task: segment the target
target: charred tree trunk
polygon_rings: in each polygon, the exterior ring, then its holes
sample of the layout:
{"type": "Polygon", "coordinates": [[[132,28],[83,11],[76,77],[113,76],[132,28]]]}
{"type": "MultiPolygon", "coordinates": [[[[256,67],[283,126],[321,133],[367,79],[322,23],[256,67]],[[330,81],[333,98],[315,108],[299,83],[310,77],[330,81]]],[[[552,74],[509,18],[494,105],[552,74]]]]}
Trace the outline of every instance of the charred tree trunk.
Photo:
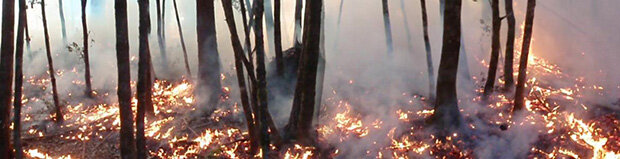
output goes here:
{"type": "Polygon", "coordinates": [[[436,105],[434,109],[434,113],[431,119],[440,129],[448,129],[460,126],[460,118],[456,88],[457,71],[458,69],[461,29],[461,0],[451,0],[445,2],[444,27],[442,53],[438,72],[436,105]]]}
{"type": "Polygon", "coordinates": [[[427,66],[427,70],[429,82],[429,97],[431,101],[435,98],[435,78],[432,57],[431,45],[430,42],[428,30],[428,19],[426,5],[426,0],[420,0],[422,13],[422,17],[423,29],[425,45],[426,55],[427,66]]]}
{"type": "MultiPolygon", "coordinates": [[[[246,15],[247,12],[250,15],[246,10],[246,6],[248,6],[249,7],[250,5],[248,0],[239,0],[241,10],[242,14],[243,26],[244,31],[245,39],[244,45],[245,49],[248,53],[251,52],[251,46],[250,33],[250,29],[248,26],[249,21],[246,15]]],[[[251,8],[248,9],[252,10],[251,9],[251,8]]]]}
{"type": "Polygon", "coordinates": [[[68,44],[67,41],[66,29],[64,13],[63,5],[62,1],[64,0],[58,0],[59,8],[60,21],[61,23],[62,35],[63,41],[65,45],[68,44]]]}
{"type": "Polygon", "coordinates": [[[176,0],[173,0],[173,4],[174,6],[176,19],[179,33],[180,37],[181,44],[183,51],[185,66],[185,68],[189,79],[192,76],[189,64],[187,53],[187,51],[181,25],[178,10],[176,0]]]}
{"type": "Polygon", "coordinates": [[[295,19],[294,38],[294,43],[295,53],[298,54],[301,52],[301,43],[300,39],[302,35],[302,16],[303,4],[303,0],[296,0],[295,13],[294,17],[295,19]]]}
{"type": "Polygon", "coordinates": [[[51,80],[52,86],[53,100],[55,108],[55,121],[58,123],[62,123],[64,119],[62,114],[58,96],[56,80],[55,76],[55,72],[53,63],[50,43],[49,38],[49,34],[47,26],[47,21],[45,11],[45,0],[41,0],[41,7],[44,32],[45,44],[46,51],[48,63],[49,67],[48,65],[49,70],[48,70],[51,80]]]}
{"type": "Polygon", "coordinates": [[[506,91],[510,91],[514,87],[513,66],[514,52],[515,30],[515,17],[513,9],[513,1],[511,0],[505,0],[505,4],[506,16],[508,28],[506,43],[506,47],[504,67],[504,76],[505,84],[504,88],[506,91]]]}
{"type": "Polygon", "coordinates": [[[126,0],[115,0],[115,11],[116,43],[118,75],[118,87],[117,91],[119,104],[121,128],[120,131],[120,140],[121,158],[126,159],[136,158],[137,156],[135,147],[136,147],[134,138],[133,117],[131,107],[131,101],[130,70],[129,50],[128,31],[127,8],[127,4],[126,0]]]}
{"type": "Polygon", "coordinates": [[[19,9],[18,22],[16,43],[15,50],[15,86],[14,88],[15,92],[13,100],[14,112],[14,119],[13,138],[14,136],[13,146],[15,150],[15,159],[23,159],[23,152],[21,144],[21,117],[22,97],[23,75],[23,60],[24,34],[26,15],[26,11],[27,9],[25,0],[19,0],[19,9]]]}
{"type": "Polygon", "coordinates": [[[526,80],[527,67],[532,36],[534,19],[536,0],[528,0],[525,21],[525,27],[524,31],[522,48],[519,67],[519,72],[518,76],[514,102],[515,106],[513,111],[517,111],[522,110],[524,106],[525,90],[524,92],[526,80]]]}
{"type": "Polygon", "coordinates": [[[84,55],[83,58],[85,66],[85,73],[84,78],[86,85],[85,94],[89,97],[93,97],[91,79],[90,65],[89,58],[89,35],[88,31],[87,24],[86,10],[87,0],[81,0],[81,11],[82,17],[81,15],[82,20],[83,36],[83,43],[84,47],[83,52],[84,55]]]}
{"type": "Polygon", "coordinates": [[[276,64],[277,73],[280,77],[284,75],[284,67],[283,52],[282,48],[281,31],[281,4],[281,0],[274,0],[274,30],[275,28],[274,39],[275,50],[276,64]]]}
{"type": "Polygon", "coordinates": [[[297,130],[297,137],[301,142],[312,143],[314,138],[311,135],[313,116],[315,104],[316,85],[317,69],[319,60],[320,48],[321,17],[322,7],[322,0],[315,0],[313,1],[307,1],[306,6],[304,27],[303,44],[303,50],[300,58],[300,62],[298,70],[298,77],[294,99],[294,104],[299,104],[299,112],[297,130]]]}
{"type": "Polygon", "coordinates": [[[389,9],[388,0],[382,0],[383,16],[384,23],[384,27],[386,39],[387,51],[388,55],[391,55],[393,51],[393,44],[391,26],[389,13],[389,9]]]}
{"type": "Polygon", "coordinates": [[[137,91],[137,98],[138,102],[137,106],[136,127],[137,127],[136,138],[136,143],[137,153],[138,159],[146,159],[148,156],[148,151],[146,147],[146,140],[144,131],[145,127],[145,115],[148,108],[153,108],[153,103],[151,98],[152,92],[151,70],[150,63],[151,61],[148,37],[150,30],[149,0],[139,0],[139,31],[139,61],[137,91]]]}
{"type": "Polygon", "coordinates": [[[491,0],[492,10],[492,41],[491,56],[487,79],[485,85],[483,95],[483,99],[487,99],[493,91],[495,82],[498,64],[499,59],[500,45],[500,35],[501,20],[499,16],[499,0],[491,0]]]}
{"type": "Polygon", "coordinates": [[[0,156],[11,158],[13,157],[13,151],[10,142],[10,114],[12,91],[13,78],[14,50],[14,41],[15,1],[13,0],[4,0],[2,3],[2,33],[0,51],[0,97],[0,156]]]}
{"type": "Polygon", "coordinates": [[[233,46],[235,61],[234,60],[235,65],[240,93],[241,103],[243,108],[249,134],[250,138],[250,153],[255,154],[259,148],[258,145],[259,140],[255,127],[255,122],[253,116],[253,111],[250,107],[247,88],[245,82],[245,76],[243,70],[242,58],[245,58],[244,52],[238,35],[233,13],[232,2],[231,0],[223,0],[222,3],[226,19],[231,36],[231,42],[233,46]]]}
{"type": "Polygon", "coordinates": [[[157,14],[157,23],[158,31],[157,29],[158,38],[158,42],[161,56],[161,60],[163,67],[163,68],[167,68],[168,62],[167,64],[166,45],[164,31],[162,11],[163,6],[161,2],[161,0],[156,0],[157,14]]]}
{"type": "Polygon", "coordinates": [[[266,118],[268,111],[268,105],[266,83],[265,55],[263,35],[263,28],[262,24],[263,18],[263,4],[263,0],[257,0],[253,3],[258,3],[257,7],[256,7],[254,12],[255,20],[254,30],[255,34],[256,56],[256,61],[257,65],[256,72],[257,77],[256,90],[254,91],[258,106],[257,114],[257,118],[259,121],[260,131],[261,135],[260,140],[263,158],[267,158],[270,150],[270,136],[268,130],[268,122],[266,118]]]}
{"type": "Polygon", "coordinates": [[[197,14],[198,53],[199,67],[199,79],[198,92],[203,95],[199,96],[208,100],[204,101],[199,101],[199,106],[207,108],[205,114],[210,114],[215,108],[218,102],[221,91],[219,54],[217,48],[217,42],[215,26],[214,7],[214,0],[196,0],[197,14]]]}

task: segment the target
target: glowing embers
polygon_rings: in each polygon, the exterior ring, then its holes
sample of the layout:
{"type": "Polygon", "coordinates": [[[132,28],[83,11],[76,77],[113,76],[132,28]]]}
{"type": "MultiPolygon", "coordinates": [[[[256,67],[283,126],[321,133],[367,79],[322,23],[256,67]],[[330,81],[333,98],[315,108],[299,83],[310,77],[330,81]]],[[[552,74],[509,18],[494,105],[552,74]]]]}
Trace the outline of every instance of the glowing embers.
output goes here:
{"type": "MultiPolygon", "coordinates": [[[[369,134],[369,123],[364,124],[362,120],[361,115],[353,113],[349,104],[349,103],[343,101],[339,101],[337,107],[333,108],[336,113],[333,115],[328,114],[327,117],[328,121],[318,128],[319,137],[325,139],[336,137],[341,141],[345,140],[350,137],[363,137],[369,134]]],[[[374,121],[374,127],[380,127],[380,121],[374,121]]]]}

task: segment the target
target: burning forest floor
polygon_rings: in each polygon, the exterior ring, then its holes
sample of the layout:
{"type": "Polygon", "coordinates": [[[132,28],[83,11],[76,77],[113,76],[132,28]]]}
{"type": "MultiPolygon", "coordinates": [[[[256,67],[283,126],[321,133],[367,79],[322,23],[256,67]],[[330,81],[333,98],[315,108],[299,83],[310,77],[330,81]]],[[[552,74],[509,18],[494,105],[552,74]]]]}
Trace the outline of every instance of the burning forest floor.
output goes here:
{"type": "MultiPolygon", "coordinates": [[[[484,103],[478,95],[461,95],[462,130],[449,135],[445,140],[440,140],[435,131],[425,124],[425,120],[433,114],[432,105],[422,96],[405,93],[395,101],[396,105],[377,112],[378,116],[363,113],[357,105],[368,104],[358,97],[352,97],[340,91],[357,88],[353,80],[337,88],[327,86],[316,127],[320,148],[293,145],[272,151],[274,157],[281,158],[620,158],[620,124],[617,106],[586,100],[588,96],[604,96],[605,90],[602,86],[586,84],[586,78],[570,76],[554,65],[543,59],[531,57],[527,87],[529,91],[526,103],[527,111],[512,116],[511,93],[497,93],[484,103]]],[[[248,143],[242,111],[233,92],[234,80],[223,75],[224,94],[218,108],[210,117],[200,117],[195,107],[196,98],[193,94],[194,83],[187,80],[167,81],[159,80],[155,82],[153,96],[155,107],[155,114],[147,119],[146,134],[151,158],[253,158],[248,153],[248,143]]],[[[65,121],[60,125],[53,123],[51,94],[48,88],[49,81],[46,76],[26,77],[24,102],[22,135],[26,157],[31,158],[119,158],[119,111],[114,90],[99,90],[94,98],[85,98],[78,92],[61,96],[65,121]]],[[[66,74],[80,74],[74,69],[68,73],[56,72],[59,78],[65,78],[66,74]]],[[[481,86],[483,80],[475,77],[476,86],[481,86]]],[[[72,85],[83,86],[82,82],[75,80],[72,85]]],[[[133,99],[134,111],[137,100],[133,99]]],[[[495,92],[502,92],[499,86],[495,92]]]]}

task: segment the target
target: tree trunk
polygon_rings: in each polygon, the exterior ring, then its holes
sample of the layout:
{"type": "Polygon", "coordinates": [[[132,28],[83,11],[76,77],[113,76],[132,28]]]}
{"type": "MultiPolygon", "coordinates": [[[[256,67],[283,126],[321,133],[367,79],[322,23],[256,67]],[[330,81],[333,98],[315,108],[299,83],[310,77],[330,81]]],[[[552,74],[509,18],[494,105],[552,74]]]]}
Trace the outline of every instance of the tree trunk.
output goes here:
{"type": "Polygon", "coordinates": [[[81,0],[82,21],[83,35],[83,44],[84,48],[83,51],[84,55],[83,58],[85,66],[85,73],[84,78],[86,85],[85,94],[89,97],[93,97],[91,79],[90,65],[89,58],[89,35],[88,31],[87,24],[86,10],[87,0],[81,0]]]}
{"type": "Polygon", "coordinates": [[[19,159],[23,158],[23,152],[21,144],[21,117],[22,97],[23,75],[23,57],[24,37],[24,33],[26,16],[26,11],[27,9],[25,0],[19,0],[19,9],[17,33],[16,43],[15,50],[15,86],[14,88],[15,92],[13,101],[14,111],[14,119],[13,138],[14,136],[13,146],[15,150],[15,158],[19,159]]]}
{"type": "Polygon", "coordinates": [[[406,34],[407,38],[408,50],[409,52],[413,52],[413,46],[411,40],[411,35],[408,21],[407,14],[405,7],[405,1],[403,0],[401,0],[401,12],[403,15],[403,21],[406,34]]]}
{"type": "Polygon", "coordinates": [[[13,83],[14,45],[14,40],[15,2],[14,0],[4,0],[2,3],[2,33],[0,51],[0,84],[0,108],[0,156],[11,158],[13,157],[13,151],[10,142],[10,133],[9,129],[10,121],[10,114],[12,89],[11,88],[13,83]]]}
{"type": "Polygon", "coordinates": [[[487,99],[492,92],[493,92],[496,76],[498,64],[500,48],[500,34],[501,21],[499,15],[499,0],[491,0],[492,14],[492,41],[491,56],[487,79],[484,89],[483,95],[483,99],[487,99]]]}
{"type": "Polygon", "coordinates": [[[386,39],[387,51],[388,55],[391,55],[393,51],[392,33],[391,28],[390,18],[389,13],[389,9],[388,0],[382,0],[383,16],[384,23],[384,27],[386,39]]]}
{"type": "Polygon", "coordinates": [[[157,29],[158,38],[158,42],[161,56],[161,60],[163,67],[161,68],[166,68],[168,67],[166,51],[166,45],[164,31],[162,11],[163,5],[161,4],[161,0],[156,0],[157,14],[157,24],[158,30],[157,29]]]}
{"type": "MultiPolygon", "coordinates": [[[[250,54],[251,50],[251,46],[250,33],[250,29],[248,26],[249,21],[248,20],[246,14],[247,12],[250,16],[251,14],[246,11],[246,6],[248,7],[250,6],[249,1],[250,0],[239,0],[241,10],[242,14],[243,26],[245,38],[245,43],[244,41],[245,46],[245,50],[250,54]],[[246,3],[247,1],[247,5],[246,3]]],[[[251,8],[250,9],[251,11],[251,8]]]]}
{"type": "MultiPolygon", "coordinates": [[[[268,132],[268,126],[266,117],[268,112],[268,105],[266,83],[265,55],[263,36],[263,28],[262,24],[263,18],[263,5],[257,5],[254,12],[255,20],[254,30],[255,34],[256,56],[256,61],[257,65],[256,72],[257,76],[256,90],[255,90],[257,101],[258,107],[257,114],[257,118],[260,122],[261,142],[263,156],[261,157],[266,158],[269,153],[270,149],[269,142],[270,144],[270,136],[268,132]]],[[[263,4],[263,0],[257,0],[253,3],[263,4]]]]}
{"type": "Polygon", "coordinates": [[[136,147],[134,138],[133,117],[131,107],[131,101],[130,70],[129,50],[128,31],[127,8],[127,4],[126,0],[115,0],[116,48],[117,54],[118,80],[118,88],[117,90],[120,112],[121,129],[120,130],[120,140],[121,158],[126,159],[136,158],[137,156],[135,147],[136,147]]]}
{"type": "Polygon", "coordinates": [[[61,23],[62,35],[63,41],[65,45],[68,44],[67,41],[66,29],[64,13],[63,5],[62,1],[64,0],[58,0],[59,8],[60,21],[61,23]]]}
{"type": "Polygon", "coordinates": [[[151,98],[152,92],[151,70],[150,63],[151,59],[150,55],[149,42],[148,35],[150,31],[150,23],[149,4],[149,0],[139,0],[139,36],[139,61],[137,91],[137,98],[138,102],[137,106],[136,127],[137,127],[136,138],[136,143],[137,153],[138,159],[146,159],[148,156],[148,151],[146,147],[146,140],[144,132],[145,126],[145,116],[146,108],[153,107],[153,103],[151,98]]]}
{"type": "Polygon", "coordinates": [[[284,75],[284,63],[282,50],[281,29],[281,4],[281,0],[274,0],[274,27],[275,31],[274,35],[275,53],[277,73],[280,77],[284,75]]]}
{"type": "Polygon", "coordinates": [[[189,64],[187,53],[187,51],[181,25],[178,10],[176,0],[173,0],[173,4],[174,6],[176,19],[181,43],[183,51],[185,66],[185,68],[189,79],[192,76],[189,64]]]}
{"type": "Polygon", "coordinates": [[[506,43],[506,47],[504,67],[504,73],[505,87],[504,85],[505,90],[510,91],[514,87],[513,66],[514,52],[515,30],[515,17],[513,9],[513,1],[511,0],[505,0],[506,17],[507,21],[508,29],[506,43]]]}
{"type": "Polygon", "coordinates": [[[300,48],[301,48],[301,43],[300,39],[302,35],[302,12],[303,0],[296,0],[295,13],[295,19],[294,38],[294,48],[296,48],[295,54],[299,54],[301,50],[297,49],[300,48]]]}
{"type": "Polygon", "coordinates": [[[52,57],[51,48],[49,40],[49,34],[47,26],[47,21],[45,11],[45,0],[41,0],[41,6],[42,16],[44,31],[44,36],[45,40],[48,65],[49,70],[48,70],[51,80],[52,86],[53,100],[55,107],[55,121],[58,123],[62,123],[64,119],[61,110],[58,97],[57,86],[56,82],[55,73],[52,57]]]}
{"type": "Polygon", "coordinates": [[[434,113],[431,119],[440,129],[458,127],[460,124],[460,116],[458,106],[458,102],[456,90],[456,80],[458,69],[461,29],[461,0],[449,0],[451,1],[446,1],[444,15],[444,27],[442,53],[438,72],[436,105],[434,109],[434,113]]]}
{"type": "Polygon", "coordinates": [[[253,116],[253,112],[250,107],[247,89],[245,83],[245,78],[243,70],[242,58],[245,58],[244,51],[238,36],[236,25],[234,20],[234,16],[232,6],[232,0],[223,0],[222,3],[228,26],[231,36],[231,41],[233,48],[235,60],[235,70],[237,74],[237,78],[240,92],[241,103],[243,108],[247,126],[250,138],[250,153],[255,154],[258,149],[259,140],[255,127],[255,122],[253,116]]]}
{"type": "Polygon", "coordinates": [[[215,108],[218,102],[221,93],[220,74],[220,67],[219,56],[217,48],[217,42],[215,26],[214,7],[214,0],[196,0],[197,14],[198,53],[199,67],[199,78],[198,93],[202,95],[198,96],[206,100],[199,101],[199,106],[206,108],[206,114],[210,114],[215,108]]]}
{"type": "Polygon", "coordinates": [[[429,99],[432,101],[435,97],[434,92],[435,94],[435,78],[432,57],[431,45],[430,42],[428,30],[428,19],[426,5],[426,0],[420,0],[422,12],[422,17],[423,29],[425,45],[426,55],[427,66],[427,70],[429,82],[429,99]]]}
{"type": "Polygon", "coordinates": [[[517,111],[523,109],[524,105],[525,91],[524,92],[526,80],[527,67],[531,42],[533,29],[534,17],[535,12],[536,0],[528,0],[525,21],[525,27],[524,31],[522,48],[519,67],[519,72],[517,81],[517,85],[515,95],[515,102],[514,100],[515,105],[513,111],[517,111]]]}
{"type": "Polygon", "coordinates": [[[298,118],[299,123],[297,129],[297,138],[303,142],[313,142],[313,138],[311,135],[313,116],[315,104],[316,85],[317,69],[319,60],[320,46],[321,19],[322,5],[322,0],[317,0],[313,1],[307,1],[306,6],[304,27],[303,44],[303,50],[300,58],[300,62],[298,70],[298,77],[294,99],[299,102],[293,104],[299,104],[300,112],[298,118]]]}

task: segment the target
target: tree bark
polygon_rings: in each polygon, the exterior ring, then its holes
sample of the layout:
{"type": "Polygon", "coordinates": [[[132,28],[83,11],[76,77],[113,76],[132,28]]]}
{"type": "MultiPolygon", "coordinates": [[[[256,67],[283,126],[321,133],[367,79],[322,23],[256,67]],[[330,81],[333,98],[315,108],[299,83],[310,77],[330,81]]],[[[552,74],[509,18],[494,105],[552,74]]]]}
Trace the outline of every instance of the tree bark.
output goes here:
{"type": "Polygon", "coordinates": [[[83,44],[84,48],[83,50],[84,56],[83,58],[85,66],[85,73],[84,78],[86,86],[85,93],[88,97],[93,97],[91,79],[90,65],[89,58],[89,35],[88,31],[87,24],[86,10],[87,0],[81,0],[81,11],[82,16],[83,40],[83,44]]]}
{"type": "Polygon", "coordinates": [[[62,0],[58,0],[59,8],[60,21],[61,23],[62,35],[63,41],[65,45],[68,44],[67,41],[66,29],[64,13],[63,5],[62,0]]]}
{"type": "Polygon", "coordinates": [[[14,112],[14,119],[13,138],[14,136],[13,146],[15,150],[15,158],[19,159],[23,158],[23,152],[21,144],[21,117],[22,97],[23,75],[23,57],[24,37],[24,33],[26,16],[26,11],[27,9],[25,0],[19,0],[19,9],[18,22],[16,43],[15,50],[15,86],[14,88],[15,92],[13,100],[14,112]]]}
{"type": "MultiPolygon", "coordinates": [[[[270,149],[269,142],[270,144],[270,136],[268,130],[268,126],[266,117],[268,113],[268,105],[266,83],[265,55],[263,35],[263,28],[262,24],[264,11],[263,5],[257,5],[254,12],[255,20],[254,30],[255,34],[256,60],[257,66],[256,70],[257,80],[255,94],[256,92],[257,104],[258,104],[257,117],[260,123],[261,140],[261,145],[263,156],[261,157],[266,158],[269,153],[270,149]]],[[[257,0],[253,3],[263,4],[263,0],[257,0]]]]}
{"type": "Polygon", "coordinates": [[[435,81],[434,68],[432,58],[432,54],[430,40],[428,30],[428,19],[426,5],[426,0],[420,0],[422,13],[422,17],[423,29],[426,53],[427,69],[429,84],[429,99],[432,101],[435,97],[434,92],[435,94],[435,81]]]}
{"type": "Polygon", "coordinates": [[[534,19],[536,0],[527,0],[527,8],[525,20],[525,26],[523,38],[522,48],[519,67],[519,72],[517,81],[517,85],[515,94],[514,109],[513,111],[517,111],[522,110],[524,106],[525,90],[524,92],[526,80],[527,67],[532,36],[534,19]]]}
{"type": "Polygon", "coordinates": [[[514,87],[513,66],[514,52],[515,30],[515,17],[513,9],[513,1],[511,0],[505,0],[506,17],[507,21],[508,29],[506,43],[506,47],[504,67],[504,73],[505,87],[504,85],[505,90],[510,91],[514,87]]]}
{"type": "Polygon", "coordinates": [[[192,76],[189,64],[187,53],[187,51],[181,25],[178,10],[176,0],[173,0],[173,4],[174,6],[176,19],[181,43],[183,51],[185,66],[185,68],[189,79],[192,76]]]}
{"type": "Polygon", "coordinates": [[[235,70],[237,74],[237,78],[240,92],[241,103],[243,108],[247,126],[250,138],[250,153],[254,154],[258,151],[259,138],[256,131],[255,126],[255,122],[253,116],[253,111],[250,107],[247,89],[245,83],[245,78],[243,70],[242,58],[244,58],[244,51],[238,36],[236,25],[234,20],[234,16],[232,6],[232,0],[222,0],[222,4],[223,6],[226,19],[231,36],[231,42],[233,47],[235,62],[235,70]]]}
{"type": "Polygon", "coordinates": [[[205,101],[199,101],[199,106],[206,108],[206,114],[210,114],[215,108],[218,102],[221,93],[220,74],[220,69],[219,54],[217,48],[217,42],[215,26],[214,7],[214,0],[196,0],[197,14],[198,53],[199,67],[199,77],[198,92],[201,98],[208,99],[205,101]]]}
{"type": "Polygon", "coordinates": [[[274,41],[275,49],[276,67],[277,73],[280,77],[284,75],[284,64],[282,47],[281,32],[281,4],[281,0],[274,0],[274,41]]]}
{"type": "Polygon", "coordinates": [[[51,80],[52,86],[53,100],[55,107],[55,121],[58,123],[62,123],[64,119],[62,114],[58,96],[57,87],[53,62],[49,39],[49,34],[47,26],[47,21],[45,11],[45,0],[41,0],[41,6],[42,16],[44,31],[45,45],[47,58],[49,67],[48,65],[49,70],[48,70],[51,80]]]}
{"type": "Polygon", "coordinates": [[[491,0],[492,14],[492,42],[491,55],[490,64],[488,72],[487,80],[485,84],[483,95],[483,99],[487,99],[493,91],[496,77],[499,58],[500,46],[500,33],[501,21],[499,15],[499,0],[491,0]]]}
{"type": "Polygon", "coordinates": [[[136,127],[137,127],[136,138],[136,143],[137,153],[138,159],[146,159],[148,156],[148,151],[146,147],[146,141],[144,129],[145,129],[145,114],[147,108],[153,108],[153,103],[151,98],[152,92],[151,70],[150,63],[151,61],[148,37],[150,30],[149,0],[139,0],[139,31],[139,61],[137,91],[137,98],[138,102],[137,106],[136,127]]]}
{"type": "Polygon", "coordinates": [[[120,137],[121,158],[126,159],[137,158],[135,141],[134,137],[133,118],[131,107],[131,98],[130,73],[129,47],[128,34],[127,5],[126,0],[115,0],[115,14],[116,36],[116,50],[118,73],[118,87],[117,91],[120,111],[121,130],[120,137]]]}
{"type": "Polygon", "coordinates": [[[382,0],[383,16],[384,23],[384,27],[386,39],[387,51],[388,55],[391,55],[393,51],[393,44],[392,35],[390,18],[389,13],[389,9],[388,0],[382,0]]]}
{"type": "Polygon", "coordinates": [[[11,88],[13,83],[14,45],[14,40],[15,2],[14,0],[4,0],[2,3],[2,30],[0,51],[0,84],[0,108],[0,155],[9,158],[13,157],[13,151],[10,142],[10,133],[9,129],[10,121],[10,117],[11,99],[12,95],[11,88]]]}
{"type": "Polygon", "coordinates": [[[460,126],[460,118],[456,88],[456,82],[458,69],[461,29],[461,0],[451,0],[445,2],[444,20],[443,43],[440,64],[438,72],[436,105],[434,109],[434,113],[431,119],[436,125],[442,129],[444,128],[448,129],[460,126]]]}

